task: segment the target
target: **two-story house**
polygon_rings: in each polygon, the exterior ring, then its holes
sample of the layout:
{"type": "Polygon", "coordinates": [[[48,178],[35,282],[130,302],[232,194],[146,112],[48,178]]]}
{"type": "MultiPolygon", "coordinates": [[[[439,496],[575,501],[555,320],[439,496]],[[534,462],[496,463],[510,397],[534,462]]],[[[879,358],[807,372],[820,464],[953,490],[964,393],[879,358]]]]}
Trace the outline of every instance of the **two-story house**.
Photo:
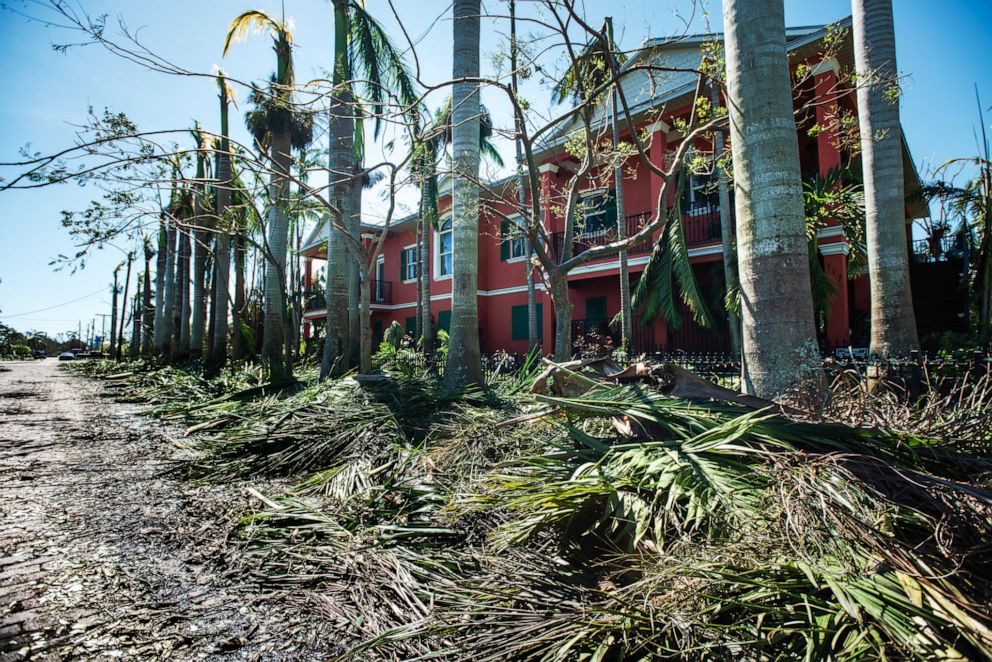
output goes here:
{"type": "MultiPolygon", "coordinates": [[[[840,93],[844,71],[854,70],[849,18],[831,26],[793,28],[786,31],[791,63],[808,71],[810,83],[795,92],[802,176],[809,178],[849,164],[856,176],[860,176],[860,161],[846,150],[839,134],[845,127],[839,116],[857,117],[854,91],[840,93]],[[837,30],[849,31],[837,47],[837,30]],[[831,42],[830,57],[824,57],[826,41],[831,42]]],[[[480,222],[478,300],[482,352],[506,351],[519,354],[527,350],[527,293],[525,244],[507,232],[507,219],[514,209],[505,200],[516,196],[510,178],[487,186],[480,222]]],[[[637,70],[622,80],[637,131],[650,135],[650,160],[664,166],[666,155],[681,142],[677,119],[689,114],[696,89],[696,75],[690,71],[671,72],[660,69],[690,69],[698,66],[704,44],[720,38],[718,35],[648,40],[624,65],[649,62],[659,69],[637,70]]],[[[417,303],[416,216],[392,223],[375,271],[372,292],[373,327],[377,344],[385,327],[394,320],[412,332],[416,325],[417,303]]],[[[828,348],[866,340],[869,303],[867,275],[849,281],[847,263],[850,248],[842,226],[835,224],[820,229],[818,236],[819,259],[836,289],[821,341],[828,348]]],[[[683,228],[694,272],[703,290],[716,280],[722,261],[719,204],[709,176],[691,176],[681,198],[683,228]]],[[[573,310],[573,337],[598,327],[603,332],[620,307],[619,266],[616,256],[582,265],[571,272],[569,295],[573,310]]],[[[714,352],[729,349],[725,320],[713,330],[703,330],[684,314],[682,329],[673,332],[662,318],[645,324],[635,319],[634,350],[640,352],[665,351],[714,352]]],[[[565,225],[558,205],[547,202],[561,197],[575,161],[564,149],[570,126],[563,126],[538,155],[542,197],[542,221],[553,243],[561,241],[565,225]]],[[[446,329],[450,324],[452,254],[450,183],[440,199],[440,224],[430,238],[430,307],[435,324],[446,329]]],[[[627,234],[632,234],[657,212],[655,208],[663,182],[634,156],[622,167],[627,234]]],[[[583,222],[575,238],[575,251],[614,239],[609,229],[615,220],[611,186],[591,185],[581,193],[583,222]]],[[[540,337],[546,352],[553,351],[553,311],[548,294],[538,280],[537,293],[540,337]]],[[[646,264],[654,242],[644,242],[629,249],[629,269],[632,288],[646,264]]],[[[302,250],[308,262],[326,257],[326,227],[317,227],[302,250]]],[[[904,140],[906,194],[919,190],[919,180],[904,140]]],[[[928,213],[923,203],[910,203],[906,207],[907,243],[911,238],[911,221],[928,213]]],[[[323,324],[322,298],[315,297],[304,317],[311,324],[323,324]]],[[[701,153],[712,152],[712,146],[701,143],[694,147],[701,153]]],[[[675,191],[669,195],[668,206],[675,205],[675,191]]]]}

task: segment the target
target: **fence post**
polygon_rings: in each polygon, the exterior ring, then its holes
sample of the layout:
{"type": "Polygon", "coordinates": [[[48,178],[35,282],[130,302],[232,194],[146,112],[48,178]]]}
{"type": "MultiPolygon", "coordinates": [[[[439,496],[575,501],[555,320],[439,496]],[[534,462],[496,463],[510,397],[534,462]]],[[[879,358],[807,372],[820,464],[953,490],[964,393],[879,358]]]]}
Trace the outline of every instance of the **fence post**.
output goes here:
{"type": "Polygon", "coordinates": [[[911,366],[910,387],[910,393],[914,400],[922,394],[922,373],[921,356],[919,350],[911,350],[910,355],[911,366]]]}

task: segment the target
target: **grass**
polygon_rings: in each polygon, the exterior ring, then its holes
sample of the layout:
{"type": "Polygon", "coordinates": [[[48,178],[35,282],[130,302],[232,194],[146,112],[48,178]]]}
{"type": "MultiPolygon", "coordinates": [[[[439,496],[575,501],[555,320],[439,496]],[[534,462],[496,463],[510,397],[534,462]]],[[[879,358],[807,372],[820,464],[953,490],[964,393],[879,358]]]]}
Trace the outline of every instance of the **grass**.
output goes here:
{"type": "Polygon", "coordinates": [[[991,389],[988,377],[941,384],[914,402],[895,391],[837,382],[831,408],[801,421],[721,403],[673,400],[647,386],[598,384],[580,397],[529,396],[534,364],[511,376],[497,376],[483,389],[451,394],[429,373],[401,369],[384,382],[308,380],[279,390],[264,387],[253,370],[233,370],[215,383],[188,372],[131,367],[123,378],[95,365],[86,370],[120,383],[121,396],[145,401],[155,415],[187,423],[195,456],[189,470],[196,479],[224,481],[289,477],[289,491],[263,497],[263,507],[246,515],[236,531],[244,566],[262,585],[304,590],[309,607],[340,629],[343,657],[568,660],[673,659],[976,659],[992,657],[992,465],[988,453],[991,389]]]}

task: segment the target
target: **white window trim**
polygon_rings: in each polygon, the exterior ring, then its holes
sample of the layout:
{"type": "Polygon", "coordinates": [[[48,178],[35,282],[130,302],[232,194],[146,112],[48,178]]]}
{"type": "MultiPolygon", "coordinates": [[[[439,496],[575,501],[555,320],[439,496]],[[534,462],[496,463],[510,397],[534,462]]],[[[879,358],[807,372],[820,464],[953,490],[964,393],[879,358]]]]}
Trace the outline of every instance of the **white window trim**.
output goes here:
{"type": "MultiPolygon", "coordinates": [[[[507,238],[505,240],[510,242],[510,256],[507,260],[503,261],[508,264],[522,262],[527,260],[526,249],[526,242],[524,242],[524,247],[525,251],[524,255],[516,256],[517,257],[512,256],[512,251],[513,241],[523,238],[521,237],[513,239],[507,238]]],[[[505,220],[519,228],[523,229],[520,223],[522,219],[521,214],[513,214],[505,217],[505,220]]],[[[501,237],[501,243],[505,239],[501,237]]]]}
{"type": "MultiPolygon", "coordinates": [[[[412,244],[408,245],[401,248],[401,254],[406,251],[412,248],[417,249],[418,247],[416,242],[412,244]]],[[[412,279],[401,278],[401,282],[404,284],[408,284],[413,283],[417,281],[416,276],[412,279]]],[[[421,265],[417,264],[418,272],[421,265]]],[[[417,252],[415,249],[415,257],[417,252]]]]}
{"type": "MultiPolygon", "coordinates": [[[[434,281],[450,280],[453,274],[440,275],[440,232],[436,229],[433,230],[432,263],[432,276],[434,281]]],[[[439,218],[438,227],[440,227],[452,219],[449,212],[448,214],[439,218]]],[[[454,251],[453,238],[453,221],[452,223],[452,268],[453,266],[454,251]]]]}
{"type": "MultiPolygon", "coordinates": [[[[594,189],[589,189],[580,193],[580,198],[583,203],[588,198],[599,196],[606,196],[609,191],[605,188],[598,188],[594,189]]],[[[595,238],[603,236],[608,232],[609,226],[608,219],[606,219],[608,223],[604,224],[604,229],[594,232],[583,232],[576,234],[576,238],[595,238]]],[[[588,218],[585,213],[583,213],[583,231],[588,218]]],[[[605,217],[606,212],[605,207],[600,213],[605,217]]]]}

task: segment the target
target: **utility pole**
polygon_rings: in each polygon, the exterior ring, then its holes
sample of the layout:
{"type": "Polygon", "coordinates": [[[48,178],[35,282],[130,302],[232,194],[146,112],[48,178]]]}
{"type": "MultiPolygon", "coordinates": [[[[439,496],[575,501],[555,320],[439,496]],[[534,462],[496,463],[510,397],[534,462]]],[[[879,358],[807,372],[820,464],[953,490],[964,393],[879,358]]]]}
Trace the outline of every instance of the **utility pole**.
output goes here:
{"type": "MultiPolygon", "coordinates": [[[[101,332],[100,337],[101,349],[102,347],[102,343],[106,336],[106,324],[107,318],[111,316],[110,314],[106,313],[101,313],[96,315],[101,318],[101,332]]],[[[95,327],[95,319],[94,321],[94,329],[95,327]]]]}

